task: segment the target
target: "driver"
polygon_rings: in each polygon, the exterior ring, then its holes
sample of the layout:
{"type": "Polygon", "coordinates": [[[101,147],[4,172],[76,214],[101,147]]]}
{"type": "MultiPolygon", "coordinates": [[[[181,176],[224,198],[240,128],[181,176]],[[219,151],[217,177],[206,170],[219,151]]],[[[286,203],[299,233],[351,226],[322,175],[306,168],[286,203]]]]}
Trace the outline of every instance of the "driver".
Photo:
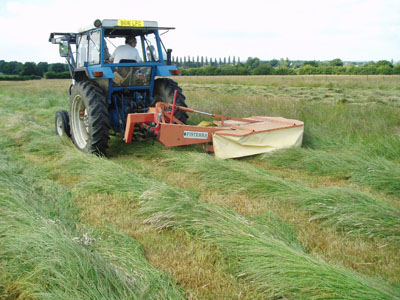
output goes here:
{"type": "Polygon", "coordinates": [[[137,42],[136,37],[132,36],[128,36],[125,40],[125,45],[118,46],[115,50],[110,58],[110,61],[115,63],[119,63],[121,59],[136,60],[136,62],[142,62],[142,60],[136,47],[137,42]]]}

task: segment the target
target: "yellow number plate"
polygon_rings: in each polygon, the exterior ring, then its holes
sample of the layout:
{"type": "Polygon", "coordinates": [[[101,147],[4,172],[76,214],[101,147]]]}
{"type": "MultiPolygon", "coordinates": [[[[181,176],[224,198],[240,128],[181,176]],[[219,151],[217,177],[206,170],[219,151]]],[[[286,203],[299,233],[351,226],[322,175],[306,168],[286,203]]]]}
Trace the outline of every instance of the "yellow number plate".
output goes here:
{"type": "Polygon", "coordinates": [[[118,20],[118,26],[135,27],[144,27],[144,21],[140,20],[118,20]]]}

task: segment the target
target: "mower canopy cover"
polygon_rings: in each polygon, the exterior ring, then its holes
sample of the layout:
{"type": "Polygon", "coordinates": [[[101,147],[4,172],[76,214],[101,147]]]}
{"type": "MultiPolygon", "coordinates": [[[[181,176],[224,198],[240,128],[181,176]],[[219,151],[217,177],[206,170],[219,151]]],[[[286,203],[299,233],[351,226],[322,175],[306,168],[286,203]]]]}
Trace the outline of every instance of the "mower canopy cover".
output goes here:
{"type": "Polygon", "coordinates": [[[301,147],[304,130],[304,123],[300,121],[287,119],[276,117],[253,117],[248,120],[261,121],[257,123],[243,124],[239,125],[238,122],[234,122],[225,121],[231,125],[237,124],[232,131],[216,131],[213,135],[213,144],[215,156],[221,159],[242,157],[269,152],[279,149],[293,147],[301,147]]]}

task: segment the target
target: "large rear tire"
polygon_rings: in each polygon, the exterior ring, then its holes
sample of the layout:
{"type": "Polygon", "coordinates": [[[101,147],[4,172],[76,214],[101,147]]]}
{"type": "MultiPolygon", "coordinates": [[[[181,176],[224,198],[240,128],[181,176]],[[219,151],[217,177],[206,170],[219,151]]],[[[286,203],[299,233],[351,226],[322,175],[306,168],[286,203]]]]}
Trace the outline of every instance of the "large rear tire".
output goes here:
{"type": "Polygon", "coordinates": [[[93,83],[86,81],[78,82],[72,89],[70,99],[70,120],[71,138],[77,148],[82,151],[88,153],[94,153],[102,155],[105,155],[108,147],[109,133],[110,125],[106,99],[101,88],[93,83]]]}
{"type": "MultiPolygon", "coordinates": [[[[173,102],[175,90],[179,91],[177,95],[176,105],[180,106],[187,107],[185,101],[185,97],[182,92],[182,90],[175,81],[168,78],[159,78],[155,80],[154,87],[153,101],[152,106],[153,106],[158,102],[166,102],[172,104],[173,102]]],[[[187,123],[188,115],[185,111],[179,110],[175,110],[174,116],[179,120],[185,124],[187,123]]]]}

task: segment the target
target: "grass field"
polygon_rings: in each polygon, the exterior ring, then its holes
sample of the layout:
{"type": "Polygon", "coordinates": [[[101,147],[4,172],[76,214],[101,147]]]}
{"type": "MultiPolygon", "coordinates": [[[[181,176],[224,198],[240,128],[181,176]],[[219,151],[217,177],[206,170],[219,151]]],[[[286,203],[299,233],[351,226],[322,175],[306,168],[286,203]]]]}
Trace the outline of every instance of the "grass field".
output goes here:
{"type": "MultiPolygon", "coordinates": [[[[400,76],[248,76],[244,77],[181,77],[177,79],[186,97],[188,106],[201,110],[241,117],[256,115],[279,116],[305,121],[304,147],[233,160],[218,160],[204,152],[201,147],[166,148],[150,139],[124,144],[120,137],[111,137],[108,159],[87,155],[76,150],[70,140],[60,138],[55,134],[54,115],[57,110],[68,109],[69,80],[45,80],[21,82],[0,82],[0,299],[400,299],[400,76]]],[[[190,123],[195,124],[202,120],[199,116],[191,116],[190,123]]]]}

